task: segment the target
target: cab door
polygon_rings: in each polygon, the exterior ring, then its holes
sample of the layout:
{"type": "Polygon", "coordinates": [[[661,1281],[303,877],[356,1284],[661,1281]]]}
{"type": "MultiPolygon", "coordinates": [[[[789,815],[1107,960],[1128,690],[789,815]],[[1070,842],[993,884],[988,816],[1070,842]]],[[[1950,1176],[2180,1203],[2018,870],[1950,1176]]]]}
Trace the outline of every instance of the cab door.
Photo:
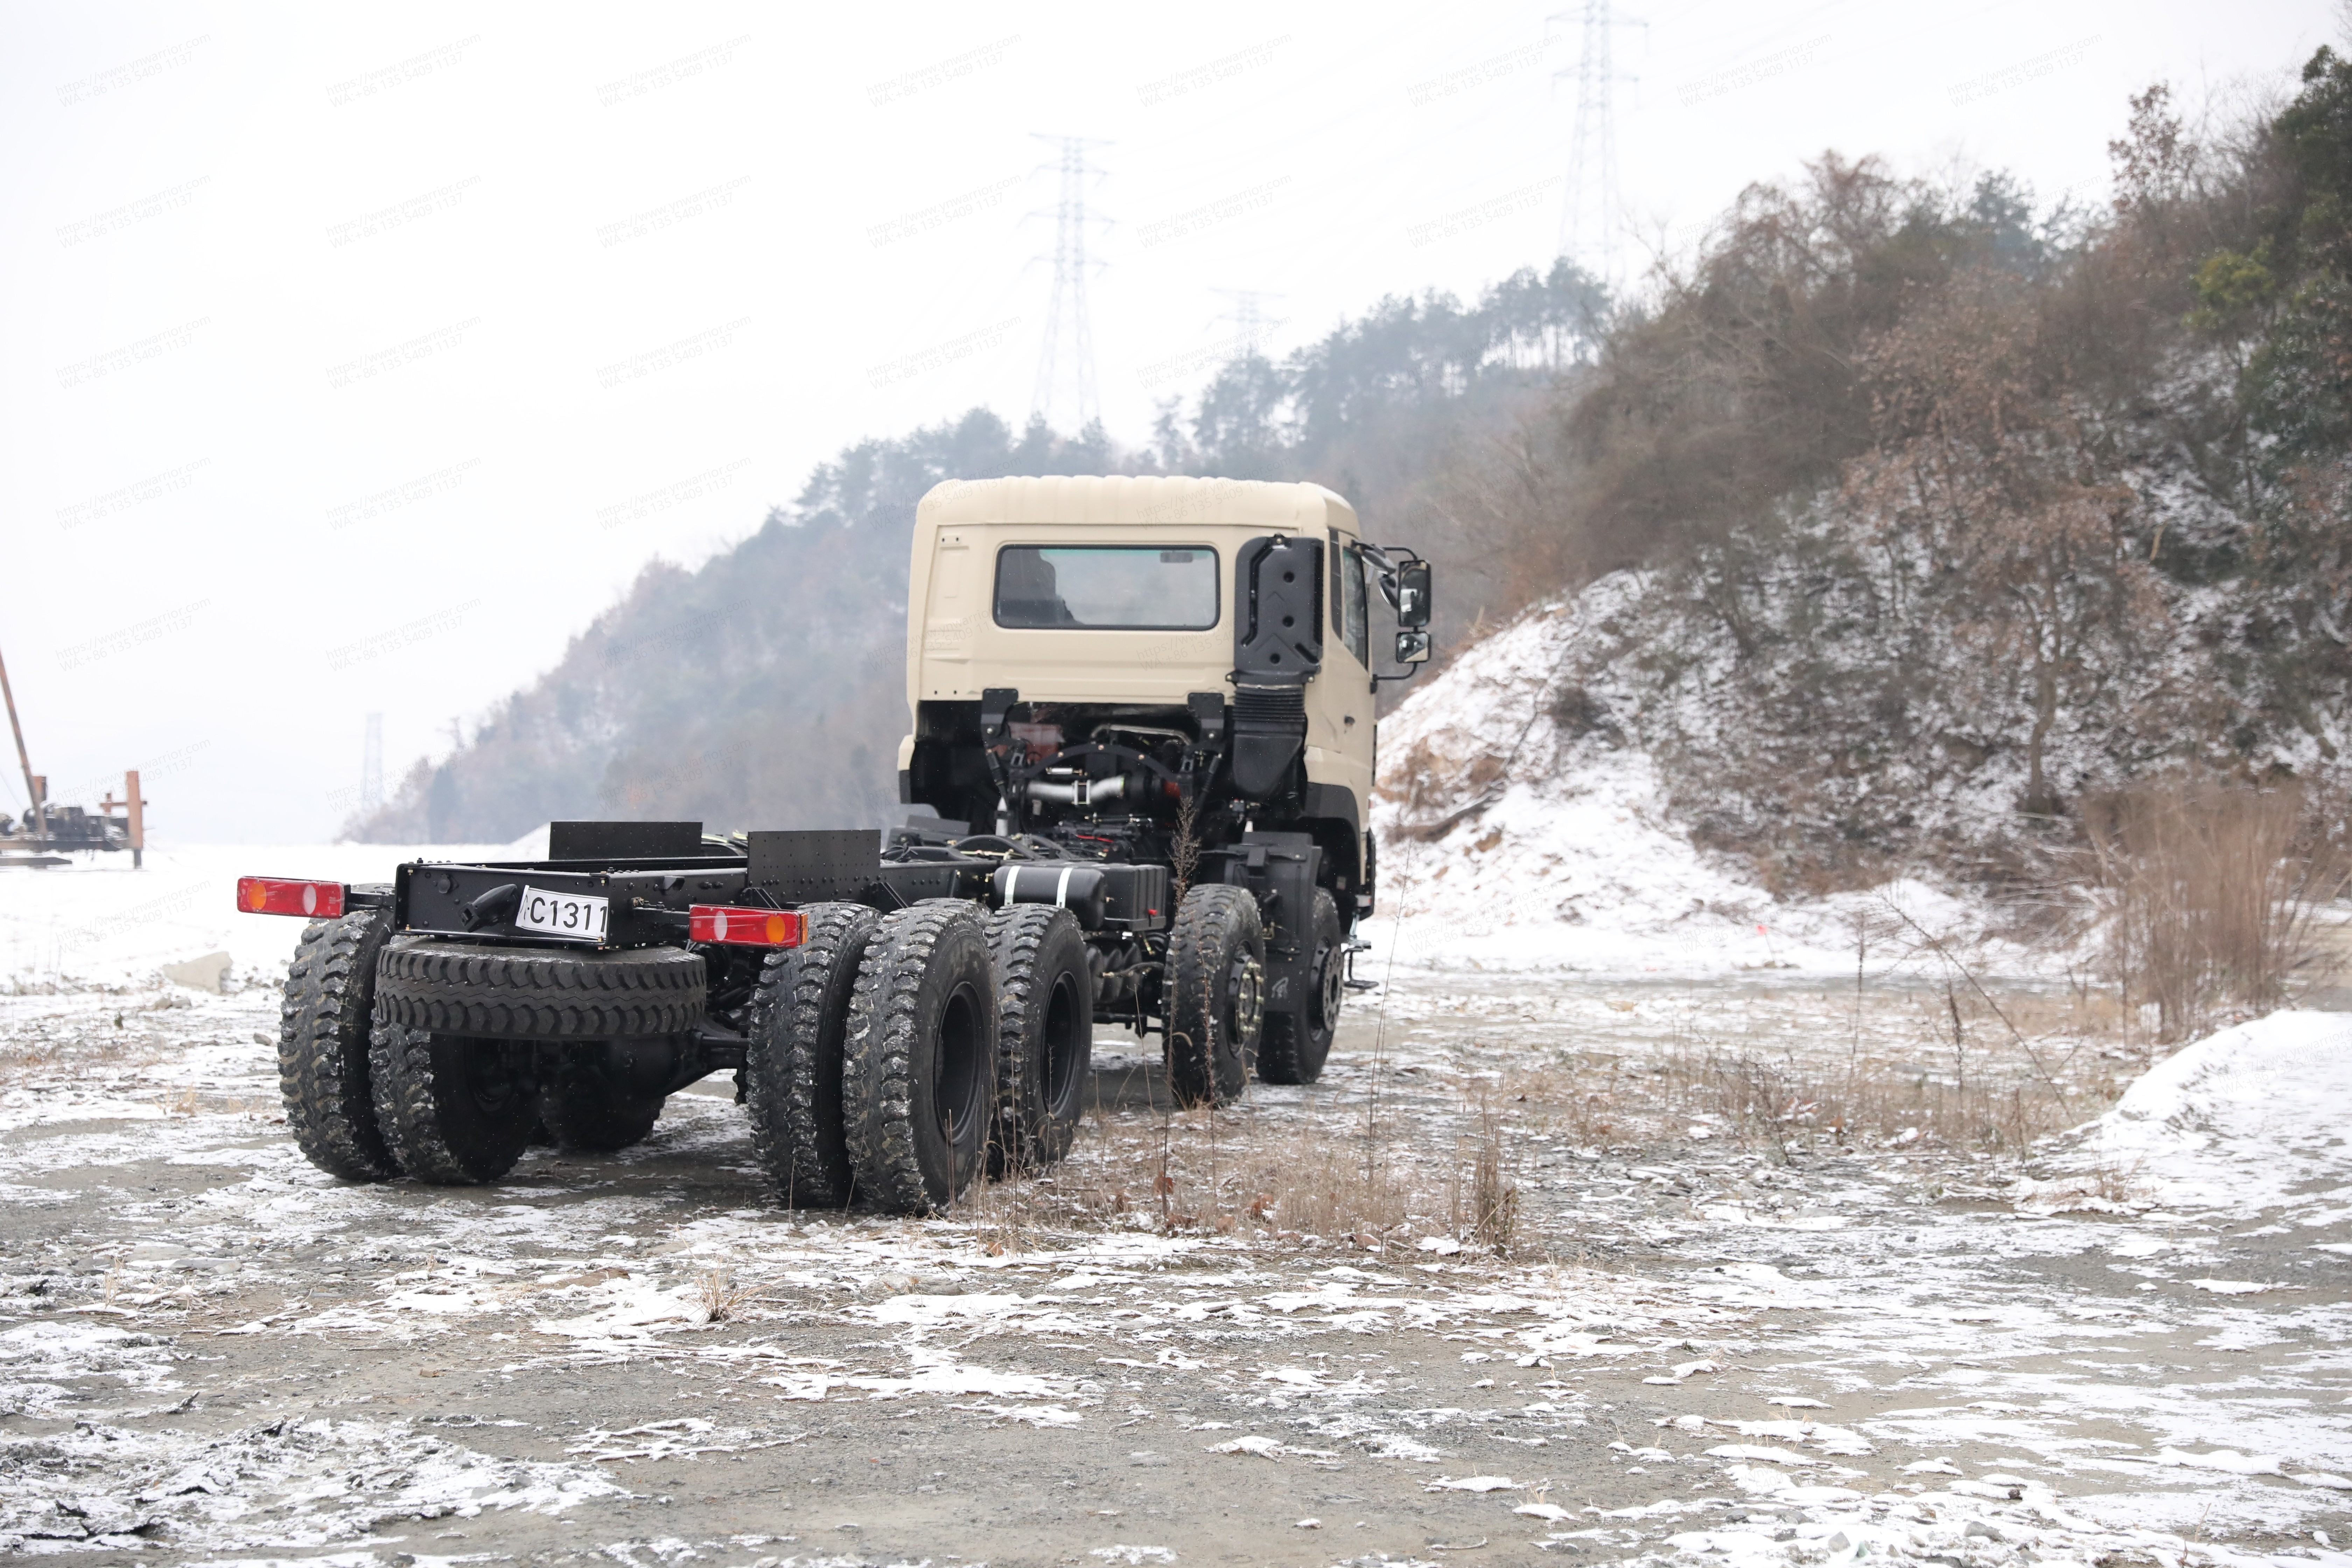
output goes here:
{"type": "Polygon", "coordinates": [[[1374,683],[1370,665],[1370,629],[1367,566],[1358,542],[1333,529],[1327,550],[1327,624],[1322,670],[1309,690],[1308,773],[1311,782],[1349,788],[1360,813],[1369,809],[1374,770],[1374,683]]]}

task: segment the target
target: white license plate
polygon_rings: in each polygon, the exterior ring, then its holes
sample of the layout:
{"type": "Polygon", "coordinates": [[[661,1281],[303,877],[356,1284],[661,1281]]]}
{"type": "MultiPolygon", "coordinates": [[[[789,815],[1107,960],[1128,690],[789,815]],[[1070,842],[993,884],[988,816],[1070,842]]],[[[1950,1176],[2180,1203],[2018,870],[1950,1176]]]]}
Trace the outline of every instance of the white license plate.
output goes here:
{"type": "Polygon", "coordinates": [[[546,891],[525,886],[515,921],[516,929],[571,940],[601,943],[606,935],[609,901],[607,898],[546,891]]]}

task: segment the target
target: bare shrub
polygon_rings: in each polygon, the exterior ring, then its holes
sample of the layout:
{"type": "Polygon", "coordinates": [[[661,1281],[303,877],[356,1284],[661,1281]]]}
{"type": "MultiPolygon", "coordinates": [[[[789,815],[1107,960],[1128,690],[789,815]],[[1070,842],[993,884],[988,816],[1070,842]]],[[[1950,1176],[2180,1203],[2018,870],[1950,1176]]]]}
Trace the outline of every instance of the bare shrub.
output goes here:
{"type": "Polygon", "coordinates": [[[696,1297],[705,1322],[714,1324],[728,1321],[757,1294],[757,1287],[738,1279],[731,1266],[720,1265],[705,1270],[698,1277],[696,1297]]]}
{"type": "MultiPolygon", "coordinates": [[[[1444,1164],[1419,1149],[1370,1142],[1360,1131],[1315,1122],[1273,1133],[1252,1116],[1198,1111],[1144,1121],[1108,1116],[1091,1126],[1076,1154],[1051,1173],[1028,1181],[1026,1223],[1080,1228],[1142,1226],[1173,1232],[1253,1234],[1367,1247],[1447,1224],[1452,1206],[1444,1164]]],[[[993,1234],[1008,1183],[974,1188],[962,1211],[993,1234]]]]}
{"type": "Polygon", "coordinates": [[[2011,1042],[1990,1037],[1966,1046],[1964,1057],[1953,1060],[1948,1034],[1952,1010],[1970,1015],[1971,1027],[1993,1022],[1939,991],[1919,1000],[1922,1045],[1944,1035],[1934,1065],[1853,1055],[1845,1060],[1770,1056],[1750,1049],[1694,1044],[1673,1049],[1650,1061],[1564,1063],[1506,1077],[1504,1097],[1524,1101],[1541,1124],[1587,1145],[1620,1147],[1686,1137],[1695,1125],[1782,1163],[1794,1148],[1927,1142],[1953,1148],[2012,1152],[2081,1119],[2085,1101],[2108,1099],[2113,1085],[2046,1079],[2011,1042]]]}
{"type": "Polygon", "coordinates": [[[1393,830],[1408,839],[1433,840],[1443,837],[1454,824],[1491,805],[1507,781],[1508,760],[1483,750],[1466,758],[1448,755],[1424,740],[1416,742],[1392,767],[1384,770],[1376,793],[1381,798],[1400,804],[1407,819],[1393,830]]]}
{"type": "Polygon", "coordinates": [[[2102,1161],[2090,1173],[2092,1187],[2096,1195],[2108,1202],[2126,1205],[2147,1200],[2153,1185],[2145,1177],[2138,1163],[2126,1166],[2112,1161],[2102,1161]]]}
{"type": "Polygon", "coordinates": [[[1490,1106],[1482,1109],[1480,1132],[1472,1164],[1468,1213],[1457,1218],[1457,1228],[1500,1256],[1508,1256],[1516,1237],[1520,1189],[1507,1180],[1503,1152],[1502,1120],[1490,1106]]]}
{"type": "Polygon", "coordinates": [[[1171,855],[1173,887],[1171,908],[1181,906],[1196,873],[1202,847],[1197,818],[1200,801],[1198,794],[1187,792],[1181,798],[1171,855]]]}
{"type": "Polygon", "coordinates": [[[2303,798],[2295,790],[2174,781],[2119,793],[2085,806],[2090,866],[2102,914],[2104,960],[2128,1008],[2155,1006],[2159,1040],[2179,1041],[2202,1031],[2230,1005],[2267,1008],[2281,1000],[2288,976],[2316,960],[2314,915],[2346,888],[2347,868],[2342,856],[2325,837],[2302,835],[2303,798]]]}

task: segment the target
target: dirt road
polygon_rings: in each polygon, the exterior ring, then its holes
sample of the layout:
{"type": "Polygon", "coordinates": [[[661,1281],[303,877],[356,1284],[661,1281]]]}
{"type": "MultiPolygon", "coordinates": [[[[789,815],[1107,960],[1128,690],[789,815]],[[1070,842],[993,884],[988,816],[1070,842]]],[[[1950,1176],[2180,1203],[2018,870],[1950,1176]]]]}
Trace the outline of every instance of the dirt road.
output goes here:
{"type": "MultiPolygon", "coordinates": [[[[1431,1212],[1374,1249],[1249,1220],[1246,1192],[1175,1194],[1190,1224],[1169,1232],[1153,1176],[1272,1149],[1359,1149],[1368,1115],[1409,1186],[1476,1145],[1497,1087],[1606,1055],[1633,1065],[1693,1040],[1822,1044],[1845,1002],[1818,988],[1454,980],[1401,980],[1382,1029],[1360,1008],[1318,1090],[1265,1090],[1214,1131],[1155,1112],[1152,1070],[1106,1036],[1085,1152],[1037,1203],[929,1222],[788,1215],[765,1199],[725,1079],[676,1099],[648,1143],[586,1162],[539,1150],[496,1188],[341,1187],[294,1154],[275,1108],[273,991],[36,994],[0,1001],[0,1550],[93,1561],[795,1563],[1516,1562],[1701,1554],[1760,1562],[2326,1559],[2352,1527],[2350,1210],[2339,1192],[2273,1213],[2019,1212],[2012,1163],[1895,1139],[1779,1159],[1719,1125],[1628,1145],[1523,1101],[1504,1125],[1518,1212],[1511,1258],[1488,1257],[1431,1212]]],[[[1893,1059],[1915,1048],[1895,1007],[1864,1044],[1893,1059]]]]}

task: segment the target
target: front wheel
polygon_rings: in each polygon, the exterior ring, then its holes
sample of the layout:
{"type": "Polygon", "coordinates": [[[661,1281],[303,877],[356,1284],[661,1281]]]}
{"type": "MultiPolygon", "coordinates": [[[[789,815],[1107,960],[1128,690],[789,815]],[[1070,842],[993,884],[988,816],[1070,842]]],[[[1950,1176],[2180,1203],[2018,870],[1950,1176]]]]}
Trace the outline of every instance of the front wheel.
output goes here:
{"type": "Polygon", "coordinates": [[[1178,911],[1170,942],[1166,1065],[1171,1089],[1180,1107],[1231,1103],[1244,1092],[1258,1050],[1262,1025],[1265,942],[1257,904],[1246,889],[1227,885],[1207,885],[1190,889],[1178,911]]]}
{"type": "Polygon", "coordinates": [[[1346,962],[1345,938],[1335,899],[1328,890],[1316,890],[1307,930],[1297,937],[1308,958],[1302,982],[1282,1005],[1266,1011],[1257,1070],[1262,1082],[1284,1085],[1305,1085],[1316,1082],[1328,1056],[1345,994],[1346,962]]]}

